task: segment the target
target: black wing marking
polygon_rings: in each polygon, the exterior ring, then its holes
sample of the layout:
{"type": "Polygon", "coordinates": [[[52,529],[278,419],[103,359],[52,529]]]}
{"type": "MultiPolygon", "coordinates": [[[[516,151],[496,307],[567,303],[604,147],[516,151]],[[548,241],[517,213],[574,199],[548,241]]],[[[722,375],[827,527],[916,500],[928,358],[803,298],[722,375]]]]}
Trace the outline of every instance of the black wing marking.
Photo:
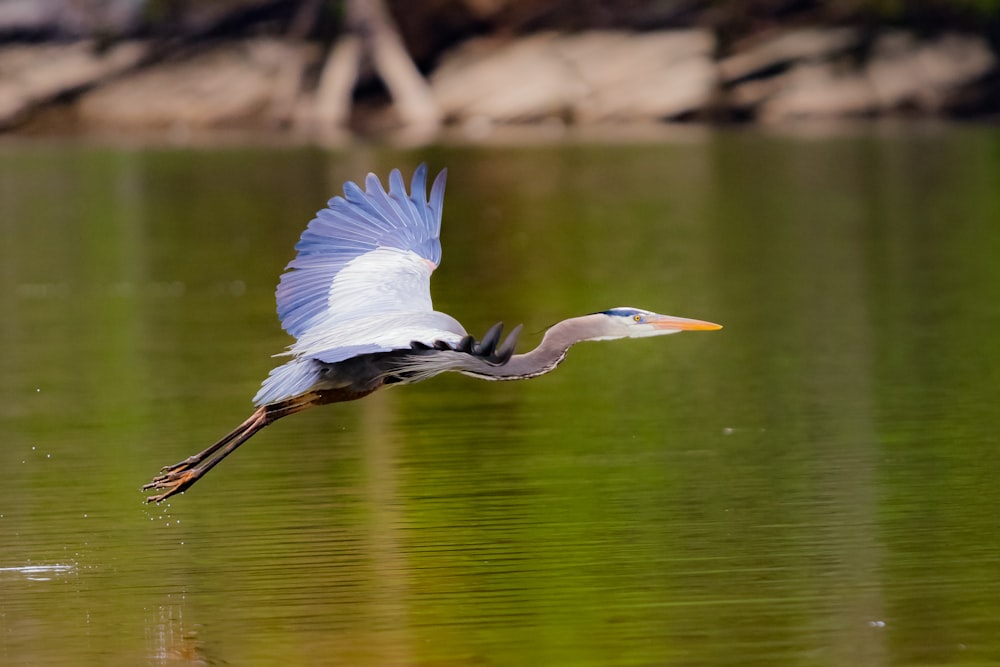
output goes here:
{"type": "Polygon", "coordinates": [[[478,343],[472,335],[468,335],[461,339],[459,343],[453,344],[439,340],[430,345],[420,341],[412,341],[410,345],[412,351],[421,354],[431,354],[438,351],[455,351],[469,354],[495,366],[505,365],[514,353],[519,335],[522,329],[522,324],[515,327],[503,342],[499,345],[503,330],[503,322],[498,322],[490,328],[478,343]]]}

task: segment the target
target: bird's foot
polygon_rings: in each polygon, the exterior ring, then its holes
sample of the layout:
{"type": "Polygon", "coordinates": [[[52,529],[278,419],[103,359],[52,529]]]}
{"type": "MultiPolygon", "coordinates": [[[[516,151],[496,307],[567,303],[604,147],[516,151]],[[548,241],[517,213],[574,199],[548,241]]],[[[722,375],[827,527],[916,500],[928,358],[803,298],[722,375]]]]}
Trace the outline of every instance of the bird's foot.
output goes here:
{"type": "MultiPolygon", "coordinates": [[[[185,459],[174,464],[163,466],[160,470],[161,473],[179,473],[190,469],[195,465],[201,462],[201,458],[196,455],[188,457],[185,459]]],[[[161,474],[160,477],[165,476],[161,474]]]]}
{"type": "MultiPolygon", "coordinates": [[[[164,492],[153,496],[149,496],[145,499],[147,503],[158,503],[178,493],[182,492],[191,486],[202,476],[198,470],[186,470],[182,468],[173,472],[167,472],[158,476],[142,487],[143,491],[154,489],[163,489],[164,492]]],[[[163,470],[175,467],[169,466],[163,470]]]]}

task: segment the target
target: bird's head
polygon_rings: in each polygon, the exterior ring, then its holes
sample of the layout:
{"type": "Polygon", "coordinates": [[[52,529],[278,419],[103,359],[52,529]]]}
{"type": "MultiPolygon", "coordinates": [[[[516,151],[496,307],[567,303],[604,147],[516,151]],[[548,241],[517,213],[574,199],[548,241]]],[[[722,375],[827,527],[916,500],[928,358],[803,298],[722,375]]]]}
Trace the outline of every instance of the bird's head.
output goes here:
{"type": "Polygon", "coordinates": [[[705,331],[722,329],[721,325],[706,321],[660,314],[632,307],[617,307],[589,316],[601,319],[600,326],[601,332],[589,340],[603,340],[625,338],[634,338],[665,335],[688,331],[705,331]]]}

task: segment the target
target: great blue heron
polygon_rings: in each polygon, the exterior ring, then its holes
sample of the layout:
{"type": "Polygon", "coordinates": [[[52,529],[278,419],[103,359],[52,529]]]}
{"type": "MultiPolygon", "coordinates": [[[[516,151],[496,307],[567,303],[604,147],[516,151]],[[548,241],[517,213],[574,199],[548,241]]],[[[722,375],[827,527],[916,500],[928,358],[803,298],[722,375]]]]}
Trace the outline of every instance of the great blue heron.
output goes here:
{"type": "Polygon", "coordinates": [[[365,192],[352,182],[344,183],[344,197],[337,196],[310,222],[296,246],[298,254],[281,277],[276,293],[277,312],[284,329],[296,339],[285,354],[292,359],[272,370],[255,397],[256,410],[241,425],[207,449],[161,471],[144,489],[163,490],[145,500],[156,503],[187,489],[253,435],[276,420],[311,407],[361,398],[387,385],[418,382],[449,370],[488,380],[515,380],[535,377],[553,371],[573,344],[583,341],[656,336],[694,330],[717,330],[722,326],[709,322],[660,314],[623,306],[562,321],[547,329],[539,346],[524,354],[513,354],[521,326],[517,326],[501,344],[502,323],[495,324],[478,342],[450,315],[433,310],[428,279],[441,260],[440,230],[446,170],[438,173],[427,199],[425,165],[420,165],[413,175],[409,195],[399,170],[390,172],[388,194],[375,174],[367,174],[365,192]]]}

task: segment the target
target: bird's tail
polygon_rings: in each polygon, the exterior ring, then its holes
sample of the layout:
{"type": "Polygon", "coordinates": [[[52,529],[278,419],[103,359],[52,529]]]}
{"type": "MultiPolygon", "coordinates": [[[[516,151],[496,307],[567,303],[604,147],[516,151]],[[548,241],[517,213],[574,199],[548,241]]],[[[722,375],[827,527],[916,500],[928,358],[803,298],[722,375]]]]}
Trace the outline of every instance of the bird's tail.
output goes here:
{"type": "Polygon", "coordinates": [[[320,379],[321,364],[311,359],[294,359],[273,369],[265,380],[253,400],[256,406],[265,405],[303,394],[313,388],[320,379]]]}

